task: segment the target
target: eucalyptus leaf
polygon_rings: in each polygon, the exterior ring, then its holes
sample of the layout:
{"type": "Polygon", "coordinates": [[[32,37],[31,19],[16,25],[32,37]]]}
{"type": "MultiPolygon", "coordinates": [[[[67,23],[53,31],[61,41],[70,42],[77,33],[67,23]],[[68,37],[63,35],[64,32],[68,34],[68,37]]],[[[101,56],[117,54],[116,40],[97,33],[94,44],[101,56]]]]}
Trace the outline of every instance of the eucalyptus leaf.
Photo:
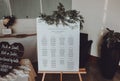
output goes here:
{"type": "Polygon", "coordinates": [[[58,8],[57,6],[57,11],[53,11],[53,14],[52,15],[48,15],[41,13],[40,16],[42,20],[46,21],[46,23],[50,25],[55,24],[57,25],[63,23],[61,24],[65,25],[69,26],[69,24],[74,23],[80,22],[80,29],[84,28],[83,27],[84,19],[82,15],[80,15],[80,12],[76,10],[65,10],[64,5],[61,3],[60,2],[58,8]]]}

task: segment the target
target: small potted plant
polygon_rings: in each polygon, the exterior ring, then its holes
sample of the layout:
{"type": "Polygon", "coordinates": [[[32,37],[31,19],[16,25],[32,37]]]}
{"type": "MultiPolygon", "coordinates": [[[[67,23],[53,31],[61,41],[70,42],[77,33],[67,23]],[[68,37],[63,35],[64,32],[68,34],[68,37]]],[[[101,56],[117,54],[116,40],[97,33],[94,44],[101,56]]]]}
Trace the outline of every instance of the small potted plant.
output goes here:
{"type": "Polygon", "coordinates": [[[118,32],[113,32],[115,31],[108,29],[110,28],[106,28],[108,32],[103,36],[103,41],[101,47],[101,54],[100,63],[101,71],[103,76],[108,79],[112,79],[113,78],[118,66],[119,61],[120,57],[120,33],[118,32]]]}
{"type": "Polygon", "coordinates": [[[12,34],[12,32],[11,25],[12,27],[15,23],[15,19],[16,20],[15,16],[4,16],[3,20],[3,24],[5,27],[6,28],[2,29],[2,33],[5,34],[12,34]]]}

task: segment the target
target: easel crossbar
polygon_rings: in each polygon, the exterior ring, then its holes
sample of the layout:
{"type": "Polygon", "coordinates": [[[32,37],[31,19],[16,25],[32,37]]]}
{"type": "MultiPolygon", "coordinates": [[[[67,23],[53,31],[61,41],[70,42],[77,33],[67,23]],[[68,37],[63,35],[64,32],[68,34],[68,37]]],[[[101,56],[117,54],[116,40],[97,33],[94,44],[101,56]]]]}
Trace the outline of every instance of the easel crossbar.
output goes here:
{"type": "Polygon", "coordinates": [[[47,74],[60,74],[60,81],[64,80],[63,79],[62,77],[63,75],[64,74],[78,74],[79,78],[79,81],[83,81],[82,80],[81,74],[86,74],[87,73],[85,68],[83,68],[78,71],[80,72],[41,72],[43,73],[42,80],[43,81],[44,81],[46,73],[47,74]]]}

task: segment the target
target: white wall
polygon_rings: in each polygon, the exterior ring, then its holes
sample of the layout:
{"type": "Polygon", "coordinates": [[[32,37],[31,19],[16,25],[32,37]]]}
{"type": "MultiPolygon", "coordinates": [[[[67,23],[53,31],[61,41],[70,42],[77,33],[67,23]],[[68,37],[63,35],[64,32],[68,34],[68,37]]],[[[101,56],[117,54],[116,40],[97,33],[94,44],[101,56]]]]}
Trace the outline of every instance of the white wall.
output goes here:
{"type": "MultiPolygon", "coordinates": [[[[100,32],[103,27],[103,20],[104,10],[104,6],[105,0],[72,0],[72,9],[74,9],[79,10],[84,17],[85,21],[84,27],[82,31],[81,29],[81,32],[84,32],[89,34],[89,39],[93,40],[93,42],[91,50],[91,54],[95,56],[98,56],[98,47],[99,37],[101,32],[100,32]]],[[[14,26],[13,27],[14,33],[17,34],[24,34],[31,33],[35,33],[36,31],[35,19],[17,19],[17,23],[16,21],[17,24],[14,26]]],[[[3,28],[2,23],[1,21],[0,28],[0,29],[3,28]]],[[[0,32],[1,34],[1,30],[0,32]]],[[[31,55],[30,56],[31,58],[31,55]]]]}
{"type": "MultiPolygon", "coordinates": [[[[12,25],[12,28],[14,33],[12,34],[27,34],[36,33],[36,20],[34,19],[16,19],[16,25],[15,23],[13,27],[12,25]]],[[[6,27],[3,26],[2,20],[0,20],[0,35],[1,33],[1,29],[6,27]]]]}
{"type": "Polygon", "coordinates": [[[24,54],[22,58],[27,58],[31,60],[33,63],[33,61],[37,61],[37,51],[36,46],[37,48],[37,43],[36,36],[29,36],[31,37],[19,38],[13,38],[15,37],[9,38],[0,38],[0,43],[2,41],[6,41],[10,43],[11,44],[15,42],[21,43],[24,47],[24,54]]]}
{"type": "MultiPolygon", "coordinates": [[[[6,41],[10,43],[17,42],[22,43],[24,47],[24,53],[23,58],[29,58],[33,63],[33,61],[37,61],[37,48],[36,50],[37,45],[37,41],[36,36],[28,36],[30,37],[20,38],[13,38],[15,37],[7,38],[0,38],[0,43],[2,41],[6,41]]],[[[16,23],[12,28],[14,32],[13,34],[32,34],[36,33],[36,20],[34,19],[17,19],[16,23]]],[[[1,30],[1,29],[6,27],[3,26],[2,19],[0,22],[0,35],[2,35],[1,30]]]]}
{"type": "Polygon", "coordinates": [[[106,20],[105,26],[111,28],[109,29],[116,30],[114,31],[120,32],[120,0],[109,0],[108,3],[107,15],[106,20]]]}
{"type": "Polygon", "coordinates": [[[105,0],[72,0],[72,9],[76,9],[76,10],[80,11],[80,12],[83,16],[85,21],[84,25],[83,30],[80,31],[83,32],[88,33],[89,37],[89,40],[93,40],[91,51],[91,54],[95,56],[98,56],[98,52],[97,49],[98,51],[98,46],[100,31],[103,26],[103,20],[104,10],[104,6],[105,0]]]}
{"type": "MultiPolygon", "coordinates": [[[[120,20],[120,0],[108,0],[108,4],[107,9],[105,12],[104,6],[105,8],[105,4],[107,0],[72,0],[72,9],[74,9],[79,10],[84,17],[85,21],[83,30],[80,31],[83,32],[90,34],[89,35],[89,40],[93,40],[92,48],[91,51],[91,55],[95,56],[99,56],[98,53],[98,42],[99,42],[102,31],[102,29],[108,27],[115,30],[116,31],[120,32],[120,22],[119,24],[120,20]],[[106,16],[104,19],[105,14],[104,13],[106,12],[106,16]]],[[[27,34],[36,33],[36,24],[35,19],[17,19],[17,24],[14,26],[13,27],[14,33],[19,34],[27,34]]],[[[28,41],[29,39],[29,43],[33,41],[37,41],[36,40],[33,36],[33,38],[27,38],[23,40],[28,41]]],[[[1,33],[1,28],[3,28],[2,21],[0,21],[0,35],[1,33]]],[[[31,52],[30,55],[28,54],[31,59],[35,58],[37,56],[33,57],[32,53],[34,53],[30,51],[31,52]],[[33,58],[31,58],[32,56],[33,58]]],[[[27,49],[28,52],[30,49],[27,49]]],[[[28,57],[26,55],[24,56],[28,57]]],[[[18,40],[20,40],[19,38],[18,40]]],[[[34,44],[33,46],[35,46],[34,44]]]]}
{"type": "Polygon", "coordinates": [[[91,51],[91,55],[95,56],[99,56],[98,49],[99,49],[98,47],[102,34],[103,36],[104,30],[105,28],[109,28],[118,32],[120,32],[120,0],[72,0],[72,8],[80,11],[83,16],[84,16],[85,22],[83,30],[80,31],[83,32],[88,33],[89,37],[89,39],[93,40],[92,48],[91,51]]]}

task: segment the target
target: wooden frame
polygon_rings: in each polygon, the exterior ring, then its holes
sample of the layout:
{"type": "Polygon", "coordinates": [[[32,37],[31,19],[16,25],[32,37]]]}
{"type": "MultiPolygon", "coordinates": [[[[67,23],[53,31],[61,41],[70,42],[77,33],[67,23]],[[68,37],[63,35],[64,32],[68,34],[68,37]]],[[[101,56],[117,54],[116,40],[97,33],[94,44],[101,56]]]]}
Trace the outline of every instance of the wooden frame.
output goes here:
{"type": "Polygon", "coordinates": [[[79,78],[79,81],[83,81],[82,78],[81,74],[86,74],[87,73],[85,68],[80,68],[78,72],[40,72],[43,73],[42,80],[43,81],[44,81],[46,73],[47,74],[60,74],[60,81],[61,81],[63,80],[62,76],[63,78],[63,74],[78,74],[79,78]]]}

